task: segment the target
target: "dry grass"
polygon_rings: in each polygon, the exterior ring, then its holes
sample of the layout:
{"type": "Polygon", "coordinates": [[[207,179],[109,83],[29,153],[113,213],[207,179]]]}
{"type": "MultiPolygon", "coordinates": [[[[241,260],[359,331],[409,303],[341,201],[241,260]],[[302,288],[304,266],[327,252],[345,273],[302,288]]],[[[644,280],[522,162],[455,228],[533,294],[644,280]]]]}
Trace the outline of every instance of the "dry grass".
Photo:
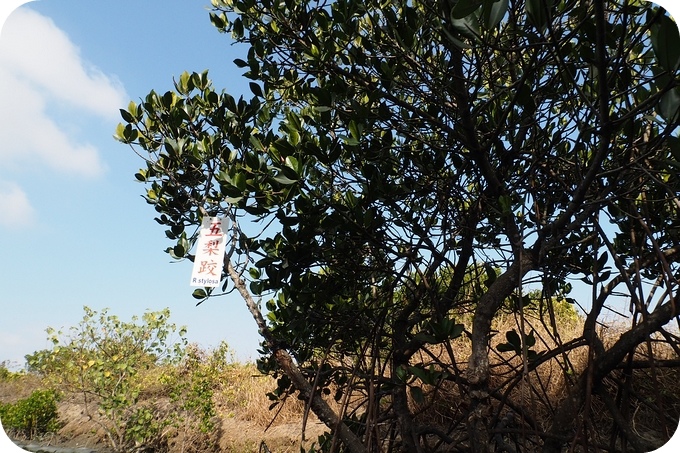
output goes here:
{"type": "MultiPolygon", "coordinates": [[[[511,353],[501,353],[496,350],[497,345],[505,341],[505,332],[512,329],[519,330],[519,321],[510,315],[496,320],[493,328],[498,332],[491,341],[492,348],[491,359],[495,415],[499,420],[511,408],[520,415],[515,429],[526,433],[515,435],[521,451],[536,451],[540,445],[540,439],[531,433],[549,431],[552,414],[576,378],[586,369],[588,362],[588,348],[584,345],[569,350],[525,373],[522,360],[511,353]]],[[[680,380],[680,367],[636,369],[627,374],[622,370],[617,370],[603,382],[601,395],[594,395],[581,415],[583,428],[588,434],[588,445],[575,444],[575,451],[596,451],[598,445],[611,447],[614,423],[604,398],[613,400],[631,423],[633,429],[647,447],[660,447],[671,437],[680,419],[680,396],[677,391],[680,380]]],[[[291,396],[281,408],[268,409],[272,402],[265,395],[276,387],[275,379],[260,375],[254,365],[244,365],[232,368],[214,397],[222,420],[221,447],[227,451],[256,451],[262,439],[276,452],[297,452],[301,443],[301,425],[304,403],[291,396]]],[[[466,436],[464,426],[469,409],[466,405],[466,388],[450,378],[437,386],[424,386],[425,402],[421,404],[411,401],[419,422],[441,426],[463,442],[466,436]]],[[[451,342],[452,357],[445,347],[430,348],[429,354],[422,352],[414,357],[414,364],[419,362],[426,366],[432,363],[455,363],[463,377],[470,350],[469,340],[463,336],[451,342]]],[[[525,334],[533,330],[537,341],[534,349],[538,352],[556,349],[558,341],[545,326],[529,318],[525,320],[525,334]]],[[[655,360],[677,360],[677,354],[666,342],[652,341],[651,348],[655,360]]],[[[582,325],[575,323],[560,331],[560,344],[566,344],[582,335],[582,325]]],[[[599,333],[607,348],[618,339],[624,328],[609,327],[599,333]]],[[[311,413],[307,429],[307,439],[314,439],[326,430],[311,413]]],[[[645,344],[638,348],[635,359],[642,360],[649,357],[645,344]]]]}
{"type": "Polygon", "coordinates": [[[14,403],[21,399],[27,398],[34,391],[42,388],[42,380],[37,376],[29,374],[21,374],[9,379],[0,380],[0,402],[5,403],[14,403]]]}
{"type": "Polygon", "coordinates": [[[248,421],[262,427],[273,426],[299,421],[304,409],[304,403],[292,396],[288,398],[271,411],[269,409],[273,402],[266,394],[272,392],[276,389],[276,381],[272,377],[261,375],[254,364],[242,364],[230,368],[220,383],[219,388],[214,397],[216,406],[220,412],[228,418],[237,417],[242,420],[248,421]]]}
{"type": "MultiPolygon", "coordinates": [[[[614,371],[604,380],[579,416],[579,431],[572,451],[596,451],[600,449],[622,451],[630,447],[630,443],[624,445],[613,419],[612,410],[619,412],[625,421],[629,421],[633,432],[642,448],[648,450],[659,448],[672,437],[680,419],[680,367],[645,367],[626,370],[622,368],[614,371]]],[[[513,352],[497,352],[497,346],[506,341],[505,332],[514,329],[519,332],[521,323],[519,319],[512,316],[496,318],[493,328],[497,333],[491,340],[490,366],[493,409],[492,417],[496,423],[511,411],[516,414],[515,434],[509,437],[516,439],[518,451],[539,451],[541,446],[540,434],[549,431],[556,408],[588,365],[589,348],[582,342],[534,368],[524,366],[524,361],[513,352]]],[[[436,425],[458,442],[466,440],[465,424],[469,409],[466,405],[467,388],[454,378],[443,382],[438,386],[425,386],[425,404],[412,404],[420,423],[436,425]]],[[[550,328],[529,317],[524,319],[524,333],[533,332],[537,340],[534,349],[539,352],[553,351],[581,337],[582,323],[560,327],[560,339],[553,335],[550,328]]],[[[453,358],[444,347],[431,348],[428,355],[423,352],[414,357],[414,362],[426,366],[456,363],[461,378],[465,378],[465,369],[470,352],[470,342],[465,336],[452,342],[453,358]]],[[[674,348],[661,336],[655,334],[648,343],[640,345],[632,358],[636,364],[649,363],[650,357],[657,361],[677,361],[679,357],[674,348]]],[[[614,325],[599,328],[598,334],[606,349],[612,346],[627,329],[625,325],[614,325]]]]}
{"type": "Polygon", "coordinates": [[[290,396],[270,410],[273,401],[267,397],[267,393],[274,391],[276,387],[276,381],[273,377],[261,375],[254,364],[242,364],[230,368],[222,381],[219,389],[215,394],[214,399],[221,422],[222,435],[219,444],[223,451],[236,452],[253,452],[258,451],[260,443],[264,441],[271,450],[278,453],[299,452],[301,446],[308,446],[327,429],[311,412],[304,430],[304,441],[302,423],[305,404],[294,396],[290,396]]]}

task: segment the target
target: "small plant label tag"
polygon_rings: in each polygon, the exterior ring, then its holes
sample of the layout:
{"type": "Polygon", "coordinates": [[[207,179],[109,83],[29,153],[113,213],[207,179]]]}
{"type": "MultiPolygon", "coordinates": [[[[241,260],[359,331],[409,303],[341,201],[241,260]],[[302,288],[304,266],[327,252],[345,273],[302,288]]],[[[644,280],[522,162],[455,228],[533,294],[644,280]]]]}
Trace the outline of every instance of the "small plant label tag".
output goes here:
{"type": "Polygon", "coordinates": [[[196,251],[190,284],[191,286],[212,287],[218,286],[221,280],[222,271],[226,244],[226,236],[225,232],[228,220],[217,217],[204,217],[200,231],[196,247],[196,251]]]}

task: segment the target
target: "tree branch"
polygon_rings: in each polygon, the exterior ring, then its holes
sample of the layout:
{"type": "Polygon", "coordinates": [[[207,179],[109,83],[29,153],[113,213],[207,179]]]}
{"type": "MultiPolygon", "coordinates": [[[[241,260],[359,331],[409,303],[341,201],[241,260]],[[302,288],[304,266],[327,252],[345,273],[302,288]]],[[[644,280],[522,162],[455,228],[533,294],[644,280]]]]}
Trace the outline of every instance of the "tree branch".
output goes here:
{"type": "Polygon", "coordinates": [[[272,351],[273,356],[277,363],[292,382],[303,398],[309,402],[311,408],[320,420],[325,423],[327,427],[336,432],[341,440],[352,453],[366,453],[366,449],[359,437],[354,434],[317,392],[314,392],[312,386],[297,366],[288,352],[279,346],[266,323],[259,307],[246,287],[246,283],[234,267],[230,259],[226,264],[227,272],[235,287],[246,303],[248,309],[258,325],[259,332],[272,351]]]}

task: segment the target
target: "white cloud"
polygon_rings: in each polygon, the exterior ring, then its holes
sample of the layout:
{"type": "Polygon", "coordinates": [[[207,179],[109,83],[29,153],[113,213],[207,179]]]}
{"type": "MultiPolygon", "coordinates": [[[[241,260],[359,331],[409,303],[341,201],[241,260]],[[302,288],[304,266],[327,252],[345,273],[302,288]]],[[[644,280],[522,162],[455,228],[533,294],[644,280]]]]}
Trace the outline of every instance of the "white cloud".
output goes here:
{"type": "Polygon", "coordinates": [[[78,143],[64,132],[45,112],[46,99],[28,83],[0,66],[0,99],[4,99],[0,107],[0,162],[9,167],[22,167],[34,165],[46,165],[55,170],[91,177],[100,175],[105,167],[95,147],[91,145],[78,143]]]}
{"type": "Polygon", "coordinates": [[[100,70],[84,61],[80,56],[78,48],[72,43],[67,35],[54,24],[52,20],[26,8],[20,8],[13,13],[3,28],[0,43],[0,65],[11,70],[17,76],[27,80],[48,92],[50,96],[105,118],[112,119],[118,117],[118,111],[127,97],[121,83],[116,79],[106,75],[100,70]]]}
{"type": "Polygon", "coordinates": [[[0,5],[0,29],[1,29],[7,18],[14,10],[23,4],[28,3],[33,0],[4,0],[0,5]]]}
{"type": "MultiPolygon", "coordinates": [[[[0,40],[0,225],[17,226],[10,217],[34,216],[35,212],[25,193],[17,183],[3,183],[1,179],[8,179],[7,171],[25,174],[44,169],[52,173],[92,178],[102,175],[106,167],[98,149],[78,130],[88,121],[95,120],[113,123],[118,117],[118,109],[126,105],[128,97],[118,79],[107,75],[82,58],[79,49],[52,20],[28,8],[19,8],[13,12],[2,26],[0,40]]],[[[109,134],[102,140],[110,140],[109,134]]]]}
{"type": "Polygon", "coordinates": [[[13,229],[30,226],[35,218],[35,212],[26,194],[17,184],[10,182],[6,182],[0,181],[0,225],[13,229]]]}
{"type": "Polygon", "coordinates": [[[127,97],[121,83],[92,68],[80,58],[78,49],[60,29],[48,18],[26,8],[20,8],[13,13],[3,27],[0,39],[0,99],[4,99],[0,106],[0,162],[6,166],[46,164],[53,169],[86,176],[96,176],[102,173],[105,167],[95,147],[65,133],[63,118],[59,123],[47,114],[47,107],[53,102],[70,107],[83,114],[113,120],[127,97]]]}

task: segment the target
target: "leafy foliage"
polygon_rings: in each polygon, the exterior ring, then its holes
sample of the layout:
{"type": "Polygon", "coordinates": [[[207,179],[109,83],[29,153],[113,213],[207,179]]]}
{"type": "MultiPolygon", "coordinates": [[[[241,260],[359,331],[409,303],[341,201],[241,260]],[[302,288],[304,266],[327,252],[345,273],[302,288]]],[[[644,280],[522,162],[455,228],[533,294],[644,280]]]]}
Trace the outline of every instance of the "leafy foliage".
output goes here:
{"type": "Polygon", "coordinates": [[[10,365],[9,361],[2,361],[0,364],[0,382],[5,382],[14,380],[18,378],[24,374],[20,371],[14,372],[9,369],[10,365]]]}
{"type": "MultiPolygon", "coordinates": [[[[146,165],[135,177],[147,184],[146,197],[175,246],[166,249],[173,257],[193,259],[194,228],[207,215],[231,218],[231,249],[225,262],[223,292],[231,285],[244,297],[264,337],[261,371],[281,375],[279,396],[297,388],[350,451],[382,450],[435,451],[444,443],[478,451],[504,447],[491,435],[506,405],[521,414],[528,442],[544,444],[545,451],[557,451],[583,429],[596,436],[587,423],[591,393],[627,356],[631,361],[638,345],[646,342],[648,360],[654,359],[649,334],[660,331],[671,344],[674,337],[663,327],[677,315],[680,140],[677,125],[680,101],[678,48],[661,44],[678,42],[678,29],[662,8],[638,1],[400,1],[213,0],[212,25],[250,47],[246,56],[233,62],[250,81],[251,99],[216,91],[205,72],[180,74],[173,91],[150,94],[124,110],[115,136],[145,152],[146,165]],[[541,366],[564,359],[565,350],[588,349],[588,368],[574,380],[575,364],[562,365],[568,398],[556,407],[544,397],[547,425],[533,419],[521,401],[512,402],[491,385],[490,343],[493,318],[509,306],[518,326],[508,331],[502,351],[515,351],[524,363],[507,382],[510,388],[541,366]],[[458,384],[469,409],[463,415],[449,414],[441,426],[422,425],[408,398],[434,406],[440,386],[449,381],[458,384]],[[608,348],[595,328],[607,310],[617,313],[618,295],[630,299],[629,331],[608,348]],[[581,336],[566,343],[555,313],[556,302],[575,302],[585,314],[581,336]],[[538,287],[538,321],[546,338],[539,338],[524,309],[530,309],[527,286],[538,287]],[[472,351],[463,370],[451,344],[469,339],[472,351]],[[344,408],[335,414],[319,399],[332,392],[344,408]],[[566,297],[576,279],[588,287],[588,296],[566,297]],[[253,298],[265,298],[266,321],[253,298]],[[471,312],[469,331],[459,320],[471,312]],[[544,353],[529,349],[540,344],[544,353]]],[[[623,442],[641,445],[615,404],[611,410],[623,442]]],[[[209,288],[193,293],[198,299],[215,295],[209,288]]],[[[531,390],[546,396],[539,382],[531,390]]]]}
{"type": "Polygon", "coordinates": [[[118,451],[142,450],[151,446],[159,447],[165,440],[166,430],[175,421],[177,414],[161,414],[153,407],[139,405],[140,393],[144,387],[143,371],[165,364],[177,363],[184,356],[186,344],[184,328],[179,329],[169,321],[170,311],[166,309],[155,312],[146,312],[140,320],[134,315],[130,322],[121,321],[117,316],[109,314],[107,308],[99,312],[84,306],[85,315],[79,324],[71,328],[67,334],[48,328],[48,334],[54,345],[53,349],[40,351],[26,357],[29,368],[42,374],[50,385],[70,396],[79,395],[85,405],[87,414],[99,423],[106,433],[111,447],[118,451]]]}
{"type": "Polygon", "coordinates": [[[21,399],[14,403],[0,403],[0,418],[3,428],[12,434],[31,438],[48,433],[54,432],[59,428],[59,424],[57,408],[57,393],[52,390],[35,390],[28,398],[21,399]]]}
{"type": "Polygon", "coordinates": [[[222,343],[209,354],[194,345],[190,345],[185,352],[182,361],[175,366],[163,370],[160,379],[161,383],[168,388],[171,401],[188,414],[195,414],[197,421],[196,425],[197,429],[204,433],[208,433],[215,428],[214,418],[216,414],[213,402],[213,396],[215,388],[220,383],[229,367],[229,349],[226,343],[222,343]]]}

